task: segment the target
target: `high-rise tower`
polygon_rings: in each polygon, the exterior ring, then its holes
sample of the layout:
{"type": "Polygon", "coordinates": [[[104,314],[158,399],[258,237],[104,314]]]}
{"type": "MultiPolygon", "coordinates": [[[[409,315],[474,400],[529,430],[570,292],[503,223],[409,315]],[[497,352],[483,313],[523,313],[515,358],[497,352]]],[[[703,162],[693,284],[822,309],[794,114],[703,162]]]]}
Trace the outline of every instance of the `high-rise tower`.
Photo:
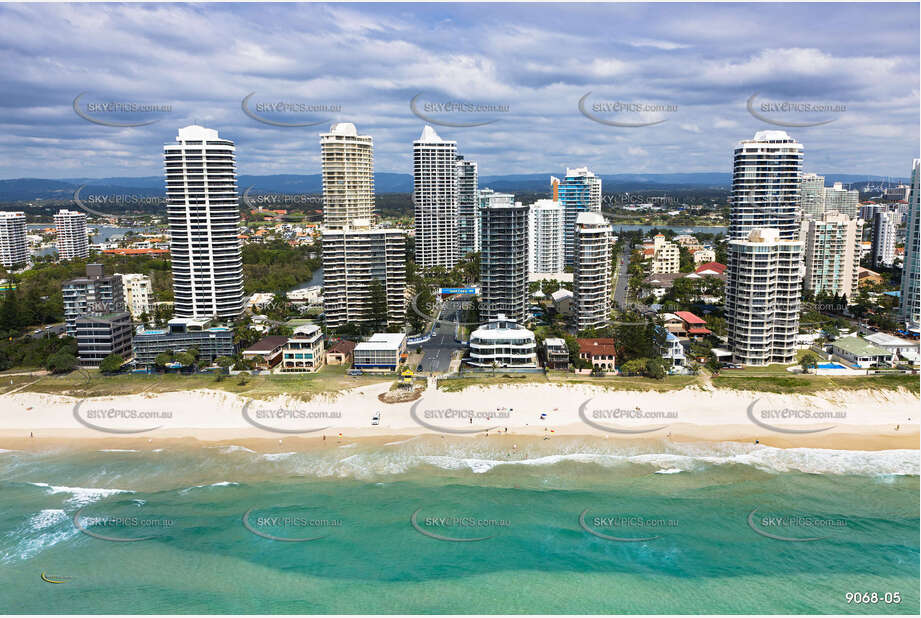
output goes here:
{"type": "Polygon", "coordinates": [[[174,304],[174,315],[178,318],[205,318],[234,319],[242,313],[244,300],[242,256],[238,228],[240,224],[234,142],[219,137],[218,131],[195,125],[179,129],[175,144],[166,144],[164,148],[167,212],[170,229],[174,304]]]}
{"type": "Polygon", "coordinates": [[[441,266],[451,270],[459,258],[458,225],[458,182],[456,142],[441,139],[432,127],[427,125],[418,140],[413,142],[414,203],[415,217],[415,254],[417,264],[425,268],[441,266]]]}

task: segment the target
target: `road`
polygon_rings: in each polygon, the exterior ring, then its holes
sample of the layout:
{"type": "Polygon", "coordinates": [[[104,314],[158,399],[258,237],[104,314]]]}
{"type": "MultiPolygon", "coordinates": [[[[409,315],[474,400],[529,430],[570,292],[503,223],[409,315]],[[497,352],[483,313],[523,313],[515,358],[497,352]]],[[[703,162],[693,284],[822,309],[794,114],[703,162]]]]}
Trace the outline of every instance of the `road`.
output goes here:
{"type": "Polygon", "coordinates": [[[47,335],[53,335],[58,336],[64,333],[65,329],[64,322],[59,324],[51,325],[43,328],[37,333],[34,332],[30,333],[30,337],[33,339],[41,338],[47,335]]]}
{"type": "Polygon", "coordinates": [[[431,339],[421,345],[424,354],[421,363],[422,371],[432,374],[448,372],[454,351],[465,349],[454,340],[455,322],[462,314],[460,307],[464,300],[446,300],[443,305],[431,339]]]}
{"type": "Polygon", "coordinates": [[[615,304],[622,309],[626,307],[628,283],[629,283],[628,269],[631,252],[631,247],[626,243],[620,255],[620,263],[618,271],[616,275],[616,282],[613,296],[615,304]]]}

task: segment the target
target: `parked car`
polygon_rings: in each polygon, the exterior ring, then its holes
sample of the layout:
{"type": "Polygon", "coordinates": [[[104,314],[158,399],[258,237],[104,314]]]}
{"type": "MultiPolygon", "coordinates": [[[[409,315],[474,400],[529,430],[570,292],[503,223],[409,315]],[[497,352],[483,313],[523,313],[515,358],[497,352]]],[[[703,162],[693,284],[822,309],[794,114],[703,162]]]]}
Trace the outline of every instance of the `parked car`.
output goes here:
{"type": "Polygon", "coordinates": [[[372,426],[376,426],[380,424],[380,420],[381,416],[379,412],[372,417],[372,421],[371,422],[372,426]]]}
{"type": "Polygon", "coordinates": [[[346,373],[350,376],[359,376],[363,375],[363,372],[359,369],[351,369],[346,373]]]}

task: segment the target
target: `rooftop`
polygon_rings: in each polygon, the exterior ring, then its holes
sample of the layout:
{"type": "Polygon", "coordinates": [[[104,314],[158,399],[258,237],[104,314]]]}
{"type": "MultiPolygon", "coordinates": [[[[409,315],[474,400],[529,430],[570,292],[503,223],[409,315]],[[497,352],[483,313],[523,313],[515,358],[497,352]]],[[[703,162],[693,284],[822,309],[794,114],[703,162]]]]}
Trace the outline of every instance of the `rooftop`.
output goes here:
{"type": "Polygon", "coordinates": [[[268,336],[258,341],[254,344],[243,351],[244,354],[259,354],[271,352],[283,346],[288,340],[288,338],[284,336],[268,336]]]}
{"type": "Polygon", "coordinates": [[[695,268],[695,272],[699,274],[703,273],[705,271],[712,271],[718,274],[721,274],[725,272],[727,268],[727,266],[718,262],[713,261],[711,262],[704,263],[695,268]]]}
{"type": "Polygon", "coordinates": [[[674,311],[675,315],[680,319],[690,325],[702,325],[706,324],[706,321],[691,312],[687,311],[674,311]]]}
{"type": "Polygon", "coordinates": [[[344,339],[341,339],[335,343],[332,347],[327,350],[327,352],[339,353],[346,354],[352,354],[356,346],[356,343],[352,341],[344,339]]]}
{"type": "Polygon", "coordinates": [[[884,333],[875,333],[865,337],[865,340],[880,346],[919,346],[918,342],[897,337],[884,333]]]}
{"type": "Polygon", "coordinates": [[[573,298],[573,293],[569,290],[564,288],[560,288],[551,294],[552,300],[558,302],[567,298],[573,298]]]}
{"type": "Polygon", "coordinates": [[[833,347],[839,348],[855,356],[861,357],[872,356],[889,356],[890,352],[885,349],[880,347],[857,336],[851,336],[838,339],[832,343],[833,347]]]}
{"type": "Polygon", "coordinates": [[[395,351],[400,348],[406,336],[402,333],[376,333],[371,336],[369,340],[359,343],[354,347],[354,351],[369,350],[391,350],[395,351]]]}
{"type": "Polygon", "coordinates": [[[577,340],[580,354],[597,355],[615,355],[615,344],[613,338],[581,338],[577,340]]]}

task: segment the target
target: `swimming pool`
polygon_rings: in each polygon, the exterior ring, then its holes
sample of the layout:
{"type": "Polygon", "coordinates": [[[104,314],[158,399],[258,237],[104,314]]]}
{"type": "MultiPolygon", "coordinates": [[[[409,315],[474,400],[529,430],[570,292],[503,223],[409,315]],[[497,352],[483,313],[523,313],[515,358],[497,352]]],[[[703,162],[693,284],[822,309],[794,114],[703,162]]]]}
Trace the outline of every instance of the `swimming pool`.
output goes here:
{"type": "Polygon", "coordinates": [[[823,369],[846,369],[846,367],[842,365],[835,363],[822,363],[817,365],[818,368],[823,369]]]}

